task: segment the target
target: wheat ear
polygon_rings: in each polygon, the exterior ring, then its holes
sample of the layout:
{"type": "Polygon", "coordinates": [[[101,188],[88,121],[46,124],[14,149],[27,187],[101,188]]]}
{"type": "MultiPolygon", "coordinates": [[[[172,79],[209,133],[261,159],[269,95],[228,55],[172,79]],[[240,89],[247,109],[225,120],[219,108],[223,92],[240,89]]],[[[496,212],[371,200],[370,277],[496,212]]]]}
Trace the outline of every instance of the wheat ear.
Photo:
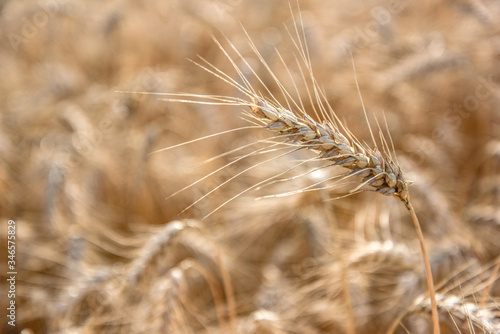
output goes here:
{"type": "MultiPolygon", "coordinates": [[[[462,297],[451,295],[444,295],[438,294],[437,298],[439,303],[439,309],[449,314],[450,318],[455,317],[459,319],[465,320],[471,332],[474,332],[474,329],[481,329],[485,333],[497,333],[500,329],[500,325],[496,311],[497,306],[493,303],[485,303],[479,304],[471,302],[464,302],[462,297]]],[[[417,305],[425,310],[428,309],[428,305],[423,300],[417,305]]]]}
{"type": "Polygon", "coordinates": [[[369,189],[387,195],[392,195],[403,201],[408,208],[409,204],[408,184],[405,180],[398,166],[387,156],[376,150],[368,149],[346,138],[333,123],[325,121],[321,124],[315,121],[306,115],[300,118],[287,109],[275,106],[262,99],[254,100],[254,105],[251,106],[252,114],[269,129],[281,135],[287,136],[290,141],[318,152],[321,159],[334,162],[334,164],[352,170],[351,175],[364,178],[362,184],[351,192],[359,190],[366,185],[369,189]]]}
{"type": "Polygon", "coordinates": [[[377,150],[364,147],[360,144],[346,138],[333,123],[325,121],[321,124],[306,115],[302,117],[298,117],[292,112],[280,106],[276,106],[262,99],[254,98],[251,107],[252,115],[269,129],[278,134],[287,136],[289,140],[318,152],[320,158],[334,162],[334,164],[351,170],[350,175],[356,175],[363,178],[363,182],[353,192],[367,186],[368,190],[372,190],[387,195],[392,195],[405,203],[414,224],[418,237],[425,266],[431,304],[434,330],[434,334],[439,334],[439,318],[431,269],[422,231],[414,209],[411,203],[408,188],[408,183],[405,179],[398,165],[392,160],[388,154],[384,154],[377,150]]]}
{"type": "MultiPolygon", "coordinates": [[[[344,179],[351,177],[361,178],[362,182],[347,195],[369,190],[396,197],[406,205],[416,229],[426,270],[426,276],[432,308],[434,334],[439,334],[439,318],[435,296],[435,290],[428,256],[419,222],[410,200],[408,185],[397,163],[392,159],[388,143],[382,135],[383,151],[377,148],[371,127],[370,131],[375,147],[370,148],[358,141],[341,122],[332,110],[328,111],[329,106],[325,96],[314,77],[306,43],[301,41],[301,35],[295,21],[297,41],[290,35],[308,72],[310,82],[314,88],[312,92],[306,87],[316,116],[325,120],[321,123],[316,121],[306,113],[301,100],[299,105],[291,96],[285,87],[275,75],[247,34],[252,50],[270,75],[287,101],[288,109],[281,105],[266,85],[233,44],[229,42],[231,47],[272,98],[274,102],[258,94],[231,56],[214,36],[214,41],[225,55],[240,77],[242,83],[238,82],[223,71],[201,58],[207,66],[194,62],[198,66],[232,86],[248,97],[250,101],[234,97],[190,94],[163,94],[192,98],[204,98],[206,101],[198,101],[179,99],[167,99],[171,101],[216,105],[241,105],[251,107],[248,115],[280,137],[284,137],[298,149],[305,148],[315,150],[319,155],[319,159],[332,162],[351,171],[344,179]],[[293,104],[300,112],[295,113],[291,110],[293,104]],[[313,95],[318,105],[319,111],[314,106],[313,95]]],[[[231,198],[213,211],[209,215],[238,196],[264,182],[261,182],[231,198]]],[[[303,75],[304,83],[308,80],[303,75]]],[[[302,38],[306,37],[302,30],[302,38]]]]}

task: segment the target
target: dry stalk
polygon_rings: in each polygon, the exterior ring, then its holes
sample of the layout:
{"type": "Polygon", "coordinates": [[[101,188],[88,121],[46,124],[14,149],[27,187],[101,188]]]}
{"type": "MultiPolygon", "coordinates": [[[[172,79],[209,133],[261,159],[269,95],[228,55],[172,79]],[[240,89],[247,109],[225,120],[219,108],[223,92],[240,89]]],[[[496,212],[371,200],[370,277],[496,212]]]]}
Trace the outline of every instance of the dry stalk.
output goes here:
{"type": "Polygon", "coordinates": [[[495,282],[499,277],[500,266],[500,262],[498,262],[492,271],[491,276],[488,280],[486,286],[486,287],[483,293],[483,302],[486,302],[489,298],[493,288],[495,282]]]}
{"type": "MultiPolygon", "coordinates": [[[[220,272],[223,289],[227,299],[229,323],[227,325],[224,318],[221,293],[216,279],[210,270],[199,264],[195,260],[189,259],[182,260],[179,265],[175,266],[167,256],[176,237],[184,231],[190,230],[199,232],[203,232],[203,226],[194,220],[186,220],[182,221],[173,221],[169,223],[158,233],[152,238],[149,246],[145,247],[145,251],[132,263],[127,275],[127,281],[124,287],[125,291],[129,291],[143,281],[150,286],[151,281],[162,275],[162,272],[166,269],[171,272],[174,278],[178,276],[188,268],[192,268],[201,274],[208,284],[212,294],[217,315],[220,326],[229,332],[235,332],[236,307],[234,299],[234,293],[230,275],[226,266],[220,250],[215,246],[209,251],[200,250],[202,254],[209,255],[210,260],[216,264],[220,272]],[[177,272],[179,275],[173,275],[177,272]]],[[[207,237],[208,233],[197,233],[197,238],[202,239],[203,246],[210,245],[216,244],[207,237]]],[[[195,242],[190,241],[188,246],[198,248],[195,242]]]]}
{"type": "Polygon", "coordinates": [[[423,234],[417,217],[415,211],[408,197],[408,202],[407,207],[409,211],[417,233],[425,265],[427,282],[429,290],[434,331],[435,334],[439,334],[440,330],[438,308],[436,300],[435,290],[429,259],[425,245],[423,234]]]}

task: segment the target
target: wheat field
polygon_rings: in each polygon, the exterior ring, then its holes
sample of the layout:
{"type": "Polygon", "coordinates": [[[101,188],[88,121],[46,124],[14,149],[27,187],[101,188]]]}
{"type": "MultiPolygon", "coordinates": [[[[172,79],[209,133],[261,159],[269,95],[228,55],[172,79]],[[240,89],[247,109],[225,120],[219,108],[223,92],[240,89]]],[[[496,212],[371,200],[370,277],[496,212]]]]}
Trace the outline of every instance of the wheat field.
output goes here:
{"type": "Polygon", "coordinates": [[[267,1],[224,0],[112,1],[77,0],[0,1],[2,42],[0,50],[0,196],[2,277],[7,270],[8,220],[16,223],[16,327],[5,321],[8,287],[2,278],[2,333],[402,333],[434,333],[429,287],[417,232],[408,209],[408,191],[426,243],[441,333],[500,333],[500,7],[496,1],[331,0],[267,1]]]}

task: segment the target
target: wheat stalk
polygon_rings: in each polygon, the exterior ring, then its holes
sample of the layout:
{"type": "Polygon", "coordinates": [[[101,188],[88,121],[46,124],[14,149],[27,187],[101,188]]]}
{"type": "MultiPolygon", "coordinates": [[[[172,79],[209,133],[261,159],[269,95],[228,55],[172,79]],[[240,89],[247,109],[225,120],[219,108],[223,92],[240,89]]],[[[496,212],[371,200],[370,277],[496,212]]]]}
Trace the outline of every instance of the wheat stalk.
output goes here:
{"type": "MultiPolygon", "coordinates": [[[[314,95],[320,111],[314,110],[317,117],[323,119],[321,123],[316,121],[305,112],[302,101],[300,101],[301,107],[291,97],[282,84],[276,77],[254,45],[251,44],[254,51],[278,85],[286,99],[289,106],[293,104],[302,112],[297,113],[281,105],[257,74],[233,45],[231,45],[237,54],[273,98],[273,102],[257,93],[231,57],[218,41],[214,39],[238,73],[245,84],[240,84],[223,71],[208,62],[208,67],[198,63],[195,64],[231,85],[247,96],[251,100],[225,96],[213,96],[190,94],[164,94],[191,98],[187,99],[166,99],[170,101],[218,105],[233,105],[246,106],[250,108],[248,115],[269,130],[275,133],[277,138],[283,138],[297,149],[309,149],[317,152],[319,160],[332,162],[334,166],[340,166],[351,171],[340,180],[352,177],[357,177],[361,179],[360,183],[345,196],[368,190],[395,197],[404,203],[409,212],[418,237],[426,271],[426,277],[429,290],[432,311],[434,334],[438,334],[440,330],[435,291],[431,269],[422,231],[416,214],[411,202],[408,187],[410,182],[406,181],[398,163],[391,156],[389,145],[381,133],[381,138],[383,145],[382,152],[378,149],[370,126],[370,131],[375,147],[369,148],[356,139],[343,123],[339,119],[328,104],[313,75],[307,54],[304,53],[302,44],[296,45],[302,52],[302,57],[308,71],[314,87],[314,95]],[[192,98],[203,98],[205,101],[193,100],[192,98]],[[326,111],[325,103],[330,111],[326,111]],[[345,136],[340,129],[344,130],[345,136]]],[[[282,174],[281,173],[244,190],[209,213],[206,217],[244,193],[282,174]]],[[[366,110],[363,108],[367,120],[366,110]]],[[[194,203],[189,207],[197,203],[200,199],[194,203]]]]}
{"type": "MultiPolygon", "coordinates": [[[[169,268],[172,264],[167,261],[165,255],[173,241],[179,233],[189,230],[198,231],[203,231],[203,226],[194,220],[185,220],[183,221],[173,221],[167,224],[164,229],[153,237],[150,245],[146,246],[144,253],[133,262],[127,274],[127,281],[126,290],[136,286],[145,276],[149,279],[157,277],[165,268],[169,268]]],[[[235,332],[235,307],[234,294],[230,275],[224,263],[224,259],[216,246],[208,250],[203,249],[199,251],[209,258],[217,266],[221,276],[222,283],[227,300],[230,324],[232,332],[235,332]]],[[[198,264],[194,261],[189,261],[183,260],[185,267],[191,267],[197,270],[206,280],[213,296],[218,319],[221,327],[225,327],[225,323],[220,304],[220,293],[216,282],[209,270],[198,264]]],[[[205,233],[197,233],[196,237],[202,240],[201,244],[205,247],[209,247],[213,245],[213,241],[208,238],[205,233]]],[[[195,242],[192,241],[188,244],[195,249],[202,248],[195,242]]],[[[180,269],[187,269],[181,266],[180,269]]]]}
{"type": "MultiPolygon", "coordinates": [[[[285,142],[296,148],[279,156],[283,156],[301,149],[309,149],[318,153],[317,159],[348,169],[350,172],[342,177],[341,181],[355,177],[360,180],[356,187],[343,197],[365,191],[372,191],[395,197],[404,203],[409,212],[418,237],[426,271],[426,276],[432,309],[434,334],[439,334],[439,321],[432,273],[421,227],[411,201],[408,189],[410,182],[406,181],[396,159],[392,158],[391,149],[381,130],[380,134],[383,150],[379,150],[362,100],[364,114],[375,147],[370,148],[355,137],[337,116],[331,107],[314,76],[303,31],[301,36],[296,20],[294,20],[296,39],[289,33],[308,74],[307,79],[301,69],[302,77],[315,115],[321,122],[316,121],[306,112],[302,100],[296,101],[278,78],[260,53],[248,34],[248,40],[252,50],[274,81],[285,99],[288,107],[284,107],[273,94],[271,90],[233,44],[228,40],[229,44],[242,62],[267,92],[271,99],[263,97],[253,86],[243,73],[242,69],[217,39],[213,37],[215,42],[237,72],[241,81],[240,83],[222,70],[202,58],[204,64],[193,62],[198,66],[232,86],[245,95],[249,100],[230,96],[187,94],[155,94],[176,96],[165,100],[169,101],[216,105],[248,106],[251,110],[245,114],[276,134],[275,138],[285,138],[285,142]],[[307,86],[308,80],[312,85],[312,91],[307,86]]],[[[285,171],[252,186],[232,197],[207,215],[206,218],[237,197],[285,173],[285,171]]],[[[190,205],[188,209],[226,183],[245,172],[261,164],[259,163],[237,174],[190,205]]],[[[278,54],[288,72],[288,67],[282,56],[278,54]]],[[[294,87],[300,97],[297,85],[293,82],[294,87]]],[[[359,87],[356,78],[356,84],[361,98],[359,87]]],[[[395,150],[391,139],[392,151],[395,150]]],[[[271,159],[262,163],[268,163],[271,159]]]]}

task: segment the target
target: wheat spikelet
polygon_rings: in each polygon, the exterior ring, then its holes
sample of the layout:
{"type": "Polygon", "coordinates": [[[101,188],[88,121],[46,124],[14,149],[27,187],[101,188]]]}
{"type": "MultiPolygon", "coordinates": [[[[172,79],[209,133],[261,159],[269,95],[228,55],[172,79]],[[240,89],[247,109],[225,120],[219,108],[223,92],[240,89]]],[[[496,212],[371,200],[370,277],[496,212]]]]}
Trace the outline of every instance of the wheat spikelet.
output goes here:
{"type": "MultiPolygon", "coordinates": [[[[346,253],[345,264],[349,285],[349,290],[352,297],[352,305],[356,332],[365,332],[374,326],[381,332],[387,332],[394,318],[411,305],[411,297],[416,298],[422,290],[421,271],[412,253],[406,246],[388,241],[378,241],[360,242],[346,253]]],[[[322,261],[311,269],[299,290],[302,295],[302,305],[313,301],[325,307],[312,310],[303,310],[310,318],[308,323],[315,323],[319,328],[328,326],[342,332],[346,330],[346,313],[338,312],[346,307],[339,297],[342,293],[343,284],[341,283],[339,260],[333,261],[331,257],[325,257],[322,261]]]]}
{"type": "Polygon", "coordinates": [[[431,50],[423,53],[411,56],[389,69],[381,75],[381,82],[382,80],[381,88],[386,89],[389,87],[414,78],[414,77],[423,76],[431,72],[438,71],[443,69],[456,67],[459,66],[465,62],[465,58],[461,55],[449,54],[439,54],[440,50],[435,51],[431,50]]]}
{"type": "MultiPolygon", "coordinates": [[[[436,299],[442,322],[440,326],[443,332],[492,333],[497,333],[500,329],[500,315],[498,311],[499,298],[490,294],[493,286],[498,279],[499,258],[483,266],[479,265],[477,261],[473,259],[460,266],[438,285],[436,299]]],[[[431,307],[428,299],[419,296],[409,308],[404,312],[400,325],[403,331],[422,332],[428,327],[429,321],[428,317],[431,307]]]]}
{"type": "Polygon", "coordinates": [[[283,334],[288,332],[282,327],[284,327],[280,320],[280,316],[273,312],[265,310],[259,310],[249,315],[248,318],[243,321],[242,322],[239,328],[240,333],[250,334],[254,333],[273,334],[283,334]]]}
{"type": "Polygon", "coordinates": [[[137,257],[133,262],[129,270],[127,285],[133,286],[136,285],[141,278],[147,279],[149,277],[154,277],[163,271],[174,263],[175,259],[166,258],[168,250],[175,238],[180,232],[197,226],[195,222],[191,221],[182,222],[180,221],[172,221],[167,224],[162,231],[154,235],[144,248],[143,254],[137,257]],[[158,272],[150,272],[153,270],[158,270],[158,272]]]}
{"type": "Polygon", "coordinates": [[[75,327],[82,331],[116,333],[130,332],[137,333],[146,330],[153,333],[162,333],[166,330],[177,333],[184,333],[198,327],[205,327],[216,322],[219,328],[234,331],[234,298],[232,289],[229,284],[226,266],[216,245],[199,230],[204,227],[194,220],[172,221],[148,238],[138,237],[144,245],[132,262],[118,267],[111,271],[89,273],[68,288],[69,294],[50,326],[53,331],[68,331],[75,327]],[[203,309],[202,316],[193,316],[195,308],[203,309]],[[130,310],[131,315],[125,317],[125,310],[130,310]],[[207,310],[207,304],[215,306],[207,310]]]}
{"type": "MultiPolygon", "coordinates": [[[[447,314],[458,330],[462,328],[471,332],[479,331],[490,334],[497,333],[500,331],[500,316],[497,309],[498,305],[498,300],[486,303],[476,303],[469,301],[464,301],[464,299],[458,296],[450,295],[440,295],[438,292],[437,297],[438,305],[439,309],[442,314],[447,314]]],[[[417,305],[424,310],[429,312],[429,303],[421,302],[417,305]]]]}
{"type": "MultiPolygon", "coordinates": [[[[341,166],[351,170],[351,174],[363,178],[362,185],[366,185],[372,190],[387,195],[392,195],[408,205],[408,185],[399,167],[391,158],[375,149],[364,148],[359,144],[347,139],[333,123],[325,121],[321,124],[308,117],[298,117],[290,111],[281,107],[275,107],[261,98],[255,102],[251,107],[254,116],[270,129],[280,135],[285,136],[292,142],[318,152],[320,160],[333,161],[333,165],[341,166]]],[[[356,190],[362,187],[357,186],[356,190]]]]}

